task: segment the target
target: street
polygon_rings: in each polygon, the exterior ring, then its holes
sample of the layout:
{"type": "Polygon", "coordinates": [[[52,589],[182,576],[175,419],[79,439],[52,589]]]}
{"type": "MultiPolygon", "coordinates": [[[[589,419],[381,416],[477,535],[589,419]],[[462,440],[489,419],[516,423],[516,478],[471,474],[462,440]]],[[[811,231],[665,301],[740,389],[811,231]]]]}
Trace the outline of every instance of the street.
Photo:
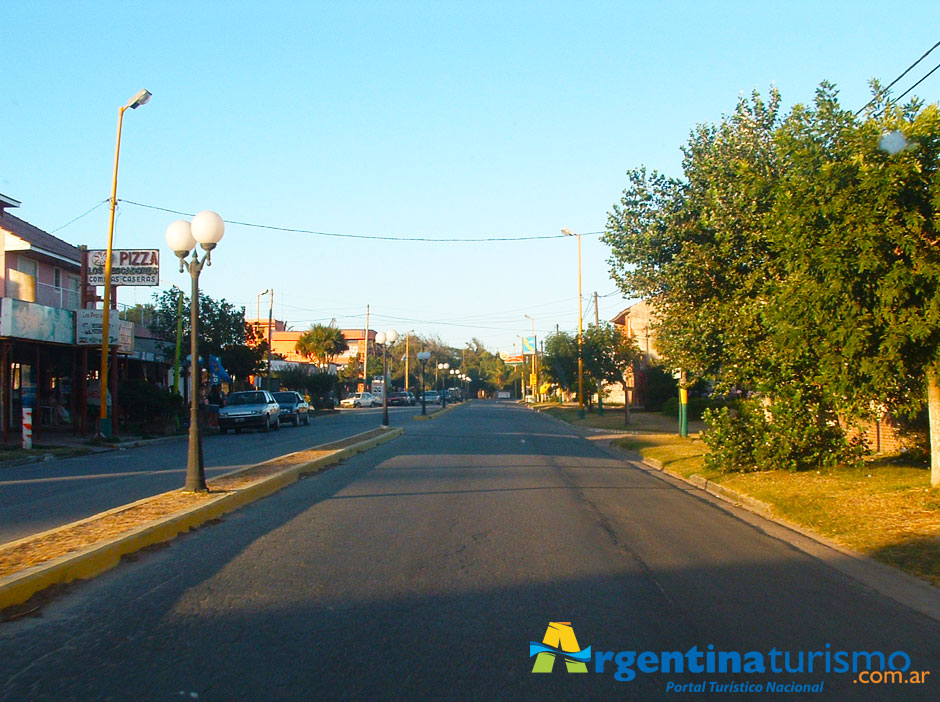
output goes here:
{"type": "MultiPolygon", "coordinates": [[[[85,456],[0,469],[0,544],[71,522],[153,495],[184,487],[188,440],[184,436],[132,449],[90,454],[85,456]]],[[[376,428],[381,422],[382,408],[363,408],[312,418],[310,426],[282,425],[281,430],[268,433],[252,430],[237,434],[221,435],[210,433],[202,437],[207,478],[318,444],[327,443],[376,428]]],[[[410,418],[420,411],[420,407],[413,408],[390,408],[390,423],[413,423],[410,418]]]]}
{"type": "MultiPolygon", "coordinates": [[[[672,699],[668,686],[704,683],[823,684],[821,693],[782,693],[781,699],[852,700],[936,700],[940,683],[928,676],[923,684],[864,684],[855,673],[820,672],[826,651],[904,653],[912,669],[940,675],[940,625],[861,585],[711,501],[650,474],[557,421],[510,403],[471,402],[431,422],[411,422],[414,407],[392,416],[407,431],[403,436],[287,488],[159,549],[143,553],[96,579],[71,588],[45,607],[41,616],[0,624],[0,700],[425,700],[672,699]],[[603,673],[596,670],[598,652],[707,652],[789,652],[787,668],[803,672],[682,673],[650,671],[649,659],[612,656],[603,673]],[[542,642],[550,622],[570,623],[580,648],[595,652],[586,675],[571,674],[560,659],[551,674],[533,674],[530,642],[542,642]],[[817,653],[815,672],[806,672],[811,652],[817,653]]],[[[205,456],[217,470],[261,459],[268,436],[211,437],[205,456]]],[[[168,444],[127,452],[128,473],[162,473],[172,488],[181,483],[181,465],[168,444]]],[[[294,450],[305,432],[323,432],[344,421],[376,424],[380,415],[364,410],[274,434],[270,451],[294,450]]],[[[33,512],[53,503],[60,485],[74,502],[84,493],[67,481],[47,484],[31,500],[33,512]]],[[[3,492],[3,524],[22,519],[3,492]]],[[[136,487],[132,474],[106,479],[136,487]]],[[[734,695],[743,699],[766,699],[766,691],[734,695]]],[[[110,455],[108,470],[120,471],[118,456],[110,455]]],[[[171,446],[183,456],[185,441],[171,446]]]]}

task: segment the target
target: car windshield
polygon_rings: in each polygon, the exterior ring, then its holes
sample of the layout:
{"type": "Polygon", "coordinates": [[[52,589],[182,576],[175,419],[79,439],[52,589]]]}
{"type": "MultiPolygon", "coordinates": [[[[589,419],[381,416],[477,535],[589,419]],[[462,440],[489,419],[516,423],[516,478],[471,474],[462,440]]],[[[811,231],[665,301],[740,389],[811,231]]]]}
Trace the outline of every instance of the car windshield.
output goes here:
{"type": "Polygon", "coordinates": [[[278,392],[273,394],[275,400],[279,403],[289,403],[297,401],[297,396],[292,392],[278,392]]]}
{"type": "Polygon", "coordinates": [[[229,395],[227,402],[228,405],[238,405],[261,404],[267,403],[264,392],[241,392],[229,395]]]}

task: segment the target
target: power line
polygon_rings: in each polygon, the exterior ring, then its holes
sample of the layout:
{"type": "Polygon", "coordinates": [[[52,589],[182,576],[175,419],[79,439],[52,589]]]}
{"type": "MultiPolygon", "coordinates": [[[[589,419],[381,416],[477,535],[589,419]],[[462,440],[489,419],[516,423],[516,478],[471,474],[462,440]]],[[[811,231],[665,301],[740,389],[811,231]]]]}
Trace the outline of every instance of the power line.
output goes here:
{"type": "Polygon", "coordinates": [[[86,216],[106,203],[111,199],[109,198],[98,203],[80,215],[74,218],[68,222],[52,230],[48,233],[53,234],[65,228],[86,216]]]}
{"type": "MultiPolygon", "coordinates": [[[[935,49],[940,45],[940,41],[938,41],[919,58],[887,86],[876,94],[868,103],[855,113],[856,117],[883,95],[887,93],[893,86],[915,67],[935,49]]],[[[897,99],[900,99],[932,73],[938,69],[936,67],[897,99]]]]}
{"type": "Polygon", "coordinates": [[[900,100],[921,83],[940,68],[940,63],[929,72],[925,75],[918,81],[909,88],[897,98],[898,102],[900,100]]]}
{"type": "MultiPolygon", "coordinates": [[[[400,237],[377,235],[367,235],[327,232],[305,229],[284,227],[232,220],[222,220],[229,224],[269,230],[329,237],[365,240],[375,240],[399,242],[458,243],[525,241],[555,239],[565,238],[564,234],[552,235],[542,235],[523,237],[498,237],[462,238],[444,237],[440,238],[422,237],[400,237]]],[[[188,217],[194,216],[194,214],[123,199],[119,199],[121,202],[140,207],[188,217]]],[[[582,233],[583,236],[603,234],[603,231],[582,233]]]]}

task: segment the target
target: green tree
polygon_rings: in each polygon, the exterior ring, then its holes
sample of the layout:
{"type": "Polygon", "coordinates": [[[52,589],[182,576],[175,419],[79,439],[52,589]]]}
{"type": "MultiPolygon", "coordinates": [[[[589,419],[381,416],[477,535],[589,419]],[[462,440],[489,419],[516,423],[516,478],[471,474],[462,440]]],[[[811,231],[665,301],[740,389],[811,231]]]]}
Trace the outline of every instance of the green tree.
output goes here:
{"type": "Polygon", "coordinates": [[[779,286],[779,297],[789,304],[775,308],[779,342],[793,348],[799,344],[813,348],[815,381],[851,416],[866,417],[886,409],[913,416],[927,401],[931,422],[931,484],[940,486],[940,264],[937,213],[940,202],[940,114],[936,104],[925,107],[916,100],[903,107],[891,104],[877,84],[872,86],[879,98],[862,121],[839,105],[834,87],[823,84],[812,107],[797,106],[778,134],[778,147],[789,163],[781,183],[773,233],[787,265],[779,286]],[[909,146],[895,154],[880,147],[882,134],[902,132],[909,146]]]}
{"type": "Polygon", "coordinates": [[[578,351],[577,336],[563,332],[559,332],[546,337],[544,351],[542,358],[542,371],[549,381],[555,383],[562,389],[569,392],[577,391],[578,379],[578,351]]]}
{"type": "MultiPolygon", "coordinates": [[[[220,355],[223,349],[229,346],[246,344],[246,327],[243,307],[235,307],[224,299],[217,301],[200,290],[199,297],[199,344],[200,354],[220,355]]],[[[182,346],[185,355],[190,346],[190,299],[178,290],[172,289],[154,295],[153,314],[148,327],[159,339],[164,340],[165,350],[171,353],[175,346],[177,328],[179,295],[183,295],[182,314],[183,326],[182,346]]]]}
{"type": "Polygon", "coordinates": [[[295,348],[303,357],[316,359],[324,371],[328,370],[331,362],[339,355],[349,349],[348,344],[341,330],[334,327],[320,324],[315,324],[303,334],[296,343],[295,348]]]}
{"type": "Polygon", "coordinates": [[[585,330],[583,340],[584,369],[594,378],[595,382],[618,383],[622,386],[624,393],[624,424],[630,424],[629,393],[633,367],[643,356],[634,342],[626,337],[611,324],[604,323],[598,326],[591,325],[585,330]]]}

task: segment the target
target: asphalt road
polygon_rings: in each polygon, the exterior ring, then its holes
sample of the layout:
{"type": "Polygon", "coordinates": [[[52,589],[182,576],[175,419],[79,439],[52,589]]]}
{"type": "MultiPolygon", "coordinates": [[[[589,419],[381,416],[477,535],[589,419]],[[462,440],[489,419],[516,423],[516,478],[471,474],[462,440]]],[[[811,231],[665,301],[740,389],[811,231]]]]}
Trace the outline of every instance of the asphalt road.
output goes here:
{"type": "Polygon", "coordinates": [[[670,683],[821,684],[820,693],[752,693],[715,695],[718,699],[937,700],[940,681],[917,685],[856,683],[857,674],[824,672],[826,654],[880,651],[940,677],[940,623],[908,610],[756,527],[691,490],[666,483],[555,421],[517,406],[474,402],[432,422],[408,424],[404,436],[311,477],[75,588],[45,607],[41,617],[0,624],[0,700],[398,700],[701,699],[705,694],[667,692],[670,683]],[[568,673],[559,659],[551,674],[531,674],[530,641],[541,642],[549,622],[570,622],[580,647],[619,655],[622,682],[615,679],[616,662],[584,675],[568,673]],[[709,647],[764,661],[766,673],[642,672],[664,652],[710,651],[709,647]],[[815,672],[772,673],[771,665],[797,667],[802,652],[804,670],[814,652],[815,672]],[[634,662],[628,652],[652,652],[634,662]]]}
{"type": "MultiPolygon", "coordinates": [[[[0,469],[0,544],[90,516],[146,497],[182,487],[185,481],[188,445],[186,436],[135,448],[0,469]]],[[[207,434],[202,441],[207,478],[318,444],[337,440],[378,427],[381,421],[382,408],[347,409],[312,419],[310,426],[295,427],[288,425],[270,433],[248,430],[240,434],[207,434]]],[[[411,417],[421,411],[419,407],[389,408],[390,422],[392,426],[413,424],[411,417]]]]}

